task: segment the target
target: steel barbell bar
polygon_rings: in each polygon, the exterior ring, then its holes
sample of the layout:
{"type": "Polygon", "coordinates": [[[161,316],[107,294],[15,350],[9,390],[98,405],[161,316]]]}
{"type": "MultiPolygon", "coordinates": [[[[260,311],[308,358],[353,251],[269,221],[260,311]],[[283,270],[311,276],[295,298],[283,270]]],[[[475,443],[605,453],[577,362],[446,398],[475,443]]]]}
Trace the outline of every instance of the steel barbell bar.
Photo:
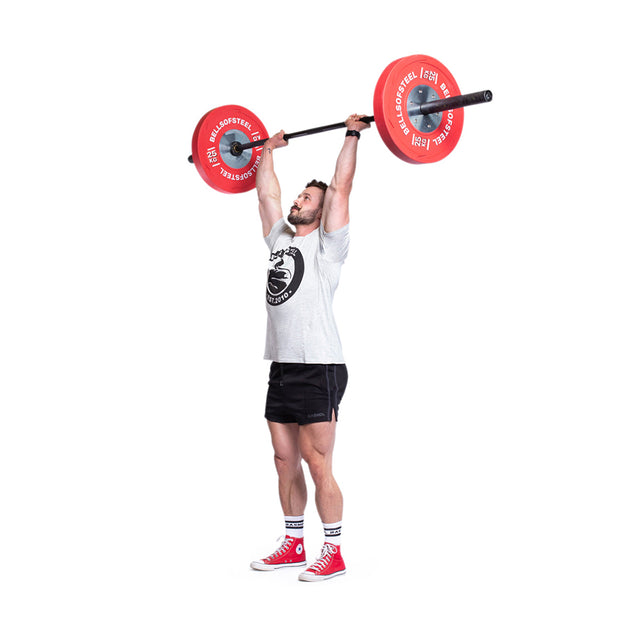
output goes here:
{"type": "MultiPolygon", "coordinates": [[[[493,96],[490,90],[479,91],[426,102],[416,106],[416,113],[423,115],[436,114],[453,109],[457,109],[484,103],[491,101],[493,96]]],[[[285,140],[311,135],[346,127],[345,121],[303,130],[283,135],[285,140]]],[[[229,151],[233,156],[240,156],[244,150],[264,145],[270,138],[242,143],[236,141],[231,144],[229,151]]],[[[367,123],[375,122],[374,116],[367,116],[361,119],[367,123]]],[[[193,158],[191,154],[188,159],[193,164],[193,158]]]]}

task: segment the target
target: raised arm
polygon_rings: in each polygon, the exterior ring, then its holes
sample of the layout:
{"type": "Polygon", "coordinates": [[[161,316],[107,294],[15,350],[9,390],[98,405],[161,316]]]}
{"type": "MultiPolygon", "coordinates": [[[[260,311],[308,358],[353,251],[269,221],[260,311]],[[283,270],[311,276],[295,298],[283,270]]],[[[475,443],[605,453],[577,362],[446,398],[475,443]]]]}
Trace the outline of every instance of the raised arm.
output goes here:
{"type": "Polygon", "coordinates": [[[268,236],[273,226],[283,215],[281,201],[281,192],[279,182],[275,173],[273,158],[273,149],[289,144],[284,139],[284,130],[279,133],[273,136],[265,143],[256,175],[256,188],[259,201],[259,211],[262,223],[264,237],[268,236]]]}
{"type": "MultiPolygon", "coordinates": [[[[345,226],[349,221],[349,198],[355,173],[358,141],[358,136],[347,134],[337,160],[335,172],[330,184],[326,191],[323,208],[322,219],[323,228],[328,232],[335,231],[345,226]]],[[[353,114],[347,118],[345,122],[348,131],[354,131],[359,132],[370,127],[370,124],[359,120],[365,116],[353,114]]]]}

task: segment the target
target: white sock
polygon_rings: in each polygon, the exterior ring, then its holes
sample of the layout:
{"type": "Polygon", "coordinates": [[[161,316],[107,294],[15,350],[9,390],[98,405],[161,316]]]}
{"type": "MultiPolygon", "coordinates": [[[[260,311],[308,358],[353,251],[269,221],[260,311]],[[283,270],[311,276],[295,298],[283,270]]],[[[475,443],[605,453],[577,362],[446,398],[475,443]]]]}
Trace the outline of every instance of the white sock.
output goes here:
{"type": "Polygon", "coordinates": [[[323,523],[324,532],[325,538],[325,543],[333,544],[339,546],[341,543],[341,531],[342,521],[334,523],[323,523]]]}
{"type": "Polygon", "coordinates": [[[300,516],[285,516],[285,531],[286,535],[296,538],[304,538],[304,515],[300,516]]]}

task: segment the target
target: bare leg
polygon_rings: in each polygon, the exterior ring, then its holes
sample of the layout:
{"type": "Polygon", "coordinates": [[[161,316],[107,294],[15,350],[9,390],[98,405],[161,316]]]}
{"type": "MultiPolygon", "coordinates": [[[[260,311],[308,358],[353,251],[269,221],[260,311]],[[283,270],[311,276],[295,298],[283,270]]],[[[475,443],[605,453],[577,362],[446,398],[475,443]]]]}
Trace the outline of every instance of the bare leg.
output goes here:
{"type": "Polygon", "coordinates": [[[304,514],[307,500],[307,492],[303,469],[301,463],[301,454],[299,444],[299,425],[295,423],[279,423],[268,421],[274,452],[275,463],[278,475],[278,483],[280,502],[285,516],[299,516],[304,514]]]}
{"type": "Polygon", "coordinates": [[[316,507],[323,523],[330,523],[342,521],[343,501],[342,494],[333,476],[332,467],[332,457],[335,440],[336,428],[335,416],[331,422],[321,422],[301,426],[299,434],[299,447],[303,458],[307,463],[316,488],[316,507]]]}

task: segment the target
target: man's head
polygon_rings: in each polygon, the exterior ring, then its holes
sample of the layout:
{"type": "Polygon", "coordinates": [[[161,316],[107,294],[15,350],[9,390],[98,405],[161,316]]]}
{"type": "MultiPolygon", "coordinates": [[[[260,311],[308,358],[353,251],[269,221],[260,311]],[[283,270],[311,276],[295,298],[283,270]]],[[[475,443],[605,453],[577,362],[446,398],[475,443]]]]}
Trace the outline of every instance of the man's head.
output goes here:
{"type": "Polygon", "coordinates": [[[313,180],[307,184],[302,192],[294,202],[290,210],[288,221],[293,225],[309,225],[313,224],[321,218],[324,196],[327,186],[324,182],[313,180]]]}

